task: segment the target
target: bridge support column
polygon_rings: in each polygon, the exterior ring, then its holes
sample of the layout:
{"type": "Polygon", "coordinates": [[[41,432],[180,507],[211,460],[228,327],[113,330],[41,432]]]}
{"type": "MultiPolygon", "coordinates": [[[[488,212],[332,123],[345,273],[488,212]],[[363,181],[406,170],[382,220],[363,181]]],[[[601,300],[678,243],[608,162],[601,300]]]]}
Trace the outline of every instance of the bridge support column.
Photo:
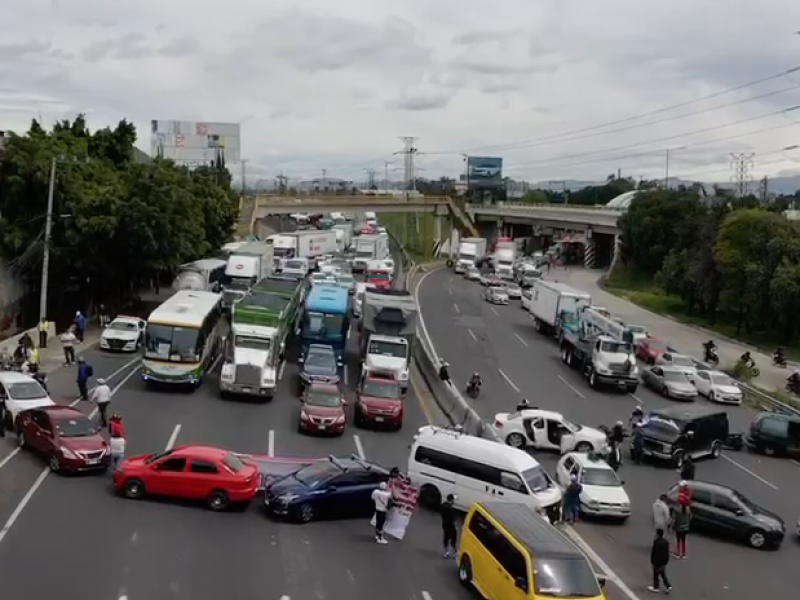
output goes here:
{"type": "Polygon", "coordinates": [[[619,234],[614,234],[613,249],[611,264],[609,270],[609,271],[613,271],[616,266],[617,262],[620,257],[621,237],[619,234]]]}
{"type": "Polygon", "coordinates": [[[443,217],[435,216],[433,224],[434,227],[433,236],[435,242],[441,242],[443,238],[442,235],[442,223],[443,217]]]}
{"type": "Polygon", "coordinates": [[[585,244],[584,253],[584,267],[587,269],[594,269],[596,265],[596,253],[595,240],[592,238],[587,236],[585,244]]]}

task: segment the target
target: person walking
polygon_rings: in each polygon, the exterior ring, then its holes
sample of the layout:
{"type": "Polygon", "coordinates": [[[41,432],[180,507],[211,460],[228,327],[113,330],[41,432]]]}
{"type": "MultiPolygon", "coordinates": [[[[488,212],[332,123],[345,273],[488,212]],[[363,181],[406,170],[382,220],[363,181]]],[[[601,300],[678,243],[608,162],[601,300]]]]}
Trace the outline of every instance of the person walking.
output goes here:
{"type": "Polygon", "coordinates": [[[99,312],[99,323],[101,328],[107,327],[110,323],[110,319],[107,308],[104,304],[100,304],[98,312],[99,312]]]}
{"type": "Polygon", "coordinates": [[[38,325],[38,329],[39,345],[40,349],[46,349],[48,340],[49,323],[46,318],[42,317],[38,325]]]}
{"type": "Polygon", "coordinates": [[[577,477],[573,474],[570,479],[570,483],[565,490],[563,498],[564,510],[564,522],[575,524],[579,518],[580,508],[580,495],[582,491],[582,485],[577,481],[577,477]]]}
{"type": "Polygon", "coordinates": [[[455,496],[452,494],[448,494],[445,501],[441,505],[440,510],[443,532],[444,558],[450,558],[455,557],[456,553],[457,532],[456,523],[456,515],[454,505],[455,496]]]}
{"type": "Polygon", "coordinates": [[[653,512],[654,529],[657,530],[667,531],[671,522],[671,516],[669,507],[667,504],[667,498],[666,494],[662,494],[654,503],[652,508],[653,512]]]}
{"type": "Polygon", "coordinates": [[[692,516],[691,510],[689,506],[683,505],[676,509],[672,519],[672,524],[676,539],[676,551],[674,556],[679,559],[686,559],[686,539],[690,528],[692,516]]]}
{"type": "Polygon", "coordinates": [[[72,326],[62,333],[60,337],[65,359],[65,365],[69,366],[75,362],[75,350],[74,346],[76,342],[76,338],[72,326]]]}
{"type": "Polygon", "coordinates": [[[650,559],[652,568],[652,585],[648,586],[649,591],[656,593],[660,592],[660,583],[663,582],[666,593],[671,593],[672,587],[666,573],[666,568],[668,564],[670,555],[669,542],[664,536],[665,531],[662,529],[657,529],[655,539],[652,546],[650,559]]]}
{"type": "Polygon", "coordinates": [[[680,471],[680,476],[681,480],[685,481],[689,481],[695,479],[695,465],[691,457],[692,456],[686,456],[683,461],[680,471]]]}
{"type": "Polygon", "coordinates": [[[119,465],[124,458],[125,450],[125,442],[124,429],[122,426],[120,416],[114,415],[111,419],[109,429],[109,440],[111,464],[112,471],[116,471],[119,465]]]}
{"type": "Polygon", "coordinates": [[[89,401],[88,390],[88,381],[93,375],[93,368],[86,363],[85,359],[81,355],[78,360],[77,383],[79,390],[81,400],[85,401],[89,401]]]}
{"type": "Polygon", "coordinates": [[[79,343],[83,343],[86,325],[86,318],[79,309],[76,313],[74,320],[75,334],[79,343]]]}
{"type": "Polygon", "coordinates": [[[388,543],[384,536],[384,528],[391,499],[391,493],[386,482],[381,482],[379,488],[374,490],[371,497],[375,506],[375,538],[377,543],[384,545],[388,543]]]}
{"type": "Polygon", "coordinates": [[[107,410],[111,400],[111,390],[104,378],[99,378],[97,381],[97,385],[93,392],[92,397],[93,402],[97,405],[98,412],[100,417],[101,427],[107,427],[107,410]]]}

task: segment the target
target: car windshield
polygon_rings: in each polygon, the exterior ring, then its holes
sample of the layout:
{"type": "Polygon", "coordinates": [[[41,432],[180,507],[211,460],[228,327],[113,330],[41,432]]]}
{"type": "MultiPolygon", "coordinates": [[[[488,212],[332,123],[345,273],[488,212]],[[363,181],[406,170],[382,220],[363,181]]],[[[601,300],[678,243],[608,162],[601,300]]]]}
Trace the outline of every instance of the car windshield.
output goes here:
{"type": "Polygon", "coordinates": [[[534,590],[536,595],[559,598],[594,598],[602,595],[597,578],[586,559],[582,556],[574,558],[543,558],[535,560],[533,567],[534,590]]]}
{"type": "Polygon", "coordinates": [[[240,348],[258,350],[268,352],[271,347],[271,340],[268,338],[262,338],[244,335],[235,335],[235,347],[240,348]]]}
{"type": "Polygon", "coordinates": [[[81,437],[95,435],[96,433],[95,427],[89,419],[85,417],[77,417],[75,418],[70,418],[54,419],[54,425],[55,429],[59,436],[64,437],[81,437]]]}
{"type": "Polygon", "coordinates": [[[521,473],[523,478],[526,482],[533,493],[540,493],[552,487],[552,482],[543,468],[539,465],[526,470],[521,473]]]}
{"type": "Polygon", "coordinates": [[[289,260],[284,263],[284,269],[300,269],[304,268],[304,263],[301,261],[293,260],[289,260]]]}
{"type": "Polygon", "coordinates": [[[367,279],[389,280],[391,277],[389,272],[383,271],[371,271],[367,273],[367,279]]]}
{"type": "Polygon", "coordinates": [[[339,283],[348,286],[348,287],[353,285],[354,279],[352,276],[348,275],[339,275],[337,278],[339,283]]]}
{"type": "Polygon", "coordinates": [[[667,350],[665,342],[658,340],[654,340],[650,339],[648,343],[649,348],[653,350],[663,351],[667,350]]]}
{"type": "Polygon", "coordinates": [[[630,353],[630,345],[626,343],[622,342],[614,341],[601,341],[601,352],[616,353],[630,353]]]}
{"type": "Polygon", "coordinates": [[[126,321],[115,321],[110,324],[108,328],[112,330],[125,331],[132,331],[137,330],[137,326],[135,323],[126,321]]]}
{"type": "Polygon", "coordinates": [[[735,381],[728,376],[724,374],[715,374],[711,376],[712,380],[715,385],[726,386],[736,386],[735,381]]]}
{"type": "Polygon", "coordinates": [[[25,381],[15,383],[7,384],[8,392],[11,399],[21,401],[43,399],[48,397],[47,394],[38,382],[34,381],[25,381]]]}
{"type": "Polygon", "coordinates": [[[671,434],[679,433],[681,430],[681,426],[676,421],[656,415],[650,415],[647,420],[647,425],[648,427],[662,430],[671,434]]]}
{"type": "Polygon", "coordinates": [[[145,464],[150,464],[158,460],[171,454],[172,450],[162,452],[153,454],[149,456],[145,459],[145,464]]]}
{"type": "Polygon", "coordinates": [[[225,466],[233,472],[238,473],[244,469],[245,465],[243,461],[237,456],[231,453],[227,453],[224,458],[223,456],[222,462],[225,466]]]}
{"type": "Polygon", "coordinates": [[[620,481],[615,472],[611,469],[589,468],[583,470],[582,483],[586,485],[609,487],[617,487],[621,485],[620,481]]]}
{"type": "Polygon", "coordinates": [[[581,430],[582,426],[573,423],[564,418],[562,418],[561,422],[564,427],[565,427],[572,432],[577,432],[581,430]]]}
{"type": "Polygon", "coordinates": [[[330,480],[341,472],[338,468],[325,461],[319,461],[301,469],[294,474],[294,478],[313,490],[326,482],[330,480]]]}
{"type": "Polygon", "coordinates": [[[646,329],[644,327],[636,325],[629,325],[628,328],[629,331],[634,334],[644,334],[646,333],[646,329]]]}
{"type": "Polygon", "coordinates": [[[305,401],[308,405],[324,407],[334,407],[341,406],[341,399],[338,393],[330,391],[314,390],[312,389],[308,394],[305,401]]]}
{"type": "Polygon", "coordinates": [[[329,369],[333,370],[335,367],[335,358],[332,352],[321,351],[317,350],[318,351],[311,351],[307,356],[304,365],[309,367],[329,369]]]}
{"type": "Polygon", "coordinates": [[[398,399],[400,396],[399,386],[393,382],[371,381],[367,380],[363,386],[362,393],[367,396],[389,399],[398,399]]]}
{"type": "Polygon", "coordinates": [[[146,357],[161,360],[177,362],[195,362],[200,360],[200,350],[198,346],[199,338],[199,329],[157,324],[148,324],[145,336],[146,357]]]}
{"type": "Polygon", "coordinates": [[[407,345],[399,343],[379,340],[372,340],[369,345],[368,354],[392,357],[397,358],[405,358],[407,351],[407,345]]]}
{"type": "Polygon", "coordinates": [[[508,287],[506,283],[497,281],[492,281],[490,286],[493,290],[501,292],[507,291],[508,287]]]}
{"type": "Polygon", "coordinates": [[[685,374],[679,371],[671,371],[665,370],[663,375],[664,381],[679,382],[685,383],[689,381],[685,374]]]}
{"type": "Polygon", "coordinates": [[[680,356],[674,356],[672,361],[674,365],[684,367],[694,367],[694,363],[692,359],[688,357],[680,356]]]}

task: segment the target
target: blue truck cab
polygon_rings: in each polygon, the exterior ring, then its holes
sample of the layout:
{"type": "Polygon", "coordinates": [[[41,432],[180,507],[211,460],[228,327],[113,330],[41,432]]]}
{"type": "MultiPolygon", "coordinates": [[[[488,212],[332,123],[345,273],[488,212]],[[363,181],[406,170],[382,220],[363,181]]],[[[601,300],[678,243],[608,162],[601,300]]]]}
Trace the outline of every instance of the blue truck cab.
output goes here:
{"type": "Polygon", "coordinates": [[[306,353],[308,346],[312,344],[324,344],[333,347],[336,352],[339,365],[343,365],[345,346],[350,325],[349,318],[349,294],[347,289],[330,286],[313,286],[306,298],[301,319],[301,363],[306,353]]]}

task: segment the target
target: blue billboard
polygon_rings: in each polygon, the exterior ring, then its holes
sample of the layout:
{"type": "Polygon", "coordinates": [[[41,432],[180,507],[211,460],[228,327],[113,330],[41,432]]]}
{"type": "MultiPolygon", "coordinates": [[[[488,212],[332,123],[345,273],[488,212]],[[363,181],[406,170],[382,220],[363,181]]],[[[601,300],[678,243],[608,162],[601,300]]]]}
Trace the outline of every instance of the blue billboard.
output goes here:
{"type": "Polygon", "coordinates": [[[467,167],[468,187],[475,189],[482,189],[499,188],[503,187],[502,166],[503,158],[487,157],[474,157],[470,156],[467,160],[467,167]]]}

